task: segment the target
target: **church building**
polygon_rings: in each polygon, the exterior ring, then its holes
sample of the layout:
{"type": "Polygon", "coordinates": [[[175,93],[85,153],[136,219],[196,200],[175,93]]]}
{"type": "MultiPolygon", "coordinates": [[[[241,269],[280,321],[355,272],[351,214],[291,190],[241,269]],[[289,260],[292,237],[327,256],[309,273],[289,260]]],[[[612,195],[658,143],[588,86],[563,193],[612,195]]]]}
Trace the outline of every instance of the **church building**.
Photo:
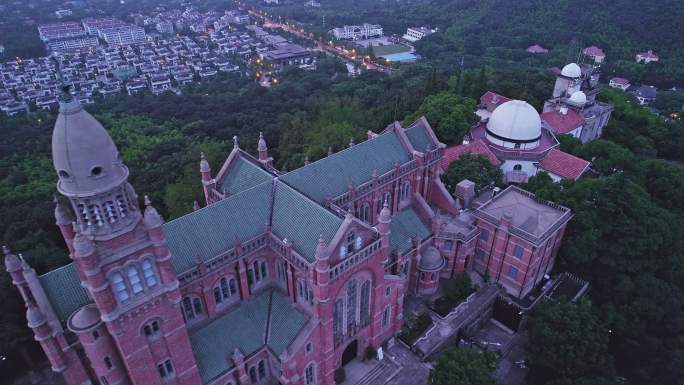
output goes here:
{"type": "Polygon", "coordinates": [[[473,271],[501,285],[512,297],[525,297],[551,269],[571,213],[569,209],[540,199],[516,186],[485,197],[476,197],[473,184],[465,180],[458,187],[455,200],[440,180],[445,147],[423,117],[406,129],[396,122],[378,133],[368,132],[367,140],[285,173],[275,168],[264,138],[260,137],[256,157],[240,147],[237,137],[225,163],[215,173],[203,157],[198,168],[207,205],[166,223],[148,198],[140,199],[128,180],[129,172],[108,132],[69,95],[63,95],[53,134],[52,157],[58,178],[55,217],[73,262],[39,276],[26,261],[5,247],[5,266],[26,305],[28,323],[55,372],[62,373],[68,385],[250,385],[279,383],[285,385],[333,385],[335,370],[362,355],[368,347],[377,348],[401,331],[405,296],[433,294],[442,279],[473,271]]]}

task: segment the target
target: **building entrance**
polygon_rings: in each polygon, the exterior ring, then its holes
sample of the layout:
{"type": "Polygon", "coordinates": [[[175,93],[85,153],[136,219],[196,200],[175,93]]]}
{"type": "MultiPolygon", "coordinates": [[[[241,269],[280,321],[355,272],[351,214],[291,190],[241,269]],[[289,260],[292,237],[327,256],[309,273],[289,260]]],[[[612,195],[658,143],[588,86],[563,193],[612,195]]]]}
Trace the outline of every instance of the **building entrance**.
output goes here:
{"type": "Polygon", "coordinates": [[[357,357],[358,345],[358,341],[355,339],[347,346],[342,355],[342,366],[344,366],[351,361],[357,357]]]}

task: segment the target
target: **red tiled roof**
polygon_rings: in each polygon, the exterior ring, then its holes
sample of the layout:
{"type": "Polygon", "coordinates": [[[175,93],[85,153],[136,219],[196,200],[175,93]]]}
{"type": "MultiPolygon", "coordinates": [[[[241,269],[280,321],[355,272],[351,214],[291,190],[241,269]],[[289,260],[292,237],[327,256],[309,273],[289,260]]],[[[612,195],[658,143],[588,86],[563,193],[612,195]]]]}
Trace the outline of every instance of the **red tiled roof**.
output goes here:
{"type": "Polygon", "coordinates": [[[557,75],[561,73],[561,69],[558,67],[554,67],[556,66],[547,68],[548,71],[553,73],[557,75]]]}
{"type": "Polygon", "coordinates": [[[545,53],[549,50],[543,47],[538,44],[533,44],[535,45],[529,46],[526,50],[527,52],[534,53],[545,53]]]}
{"type": "Polygon", "coordinates": [[[480,103],[489,107],[491,106],[495,107],[491,109],[487,108],[490,112],[496,107],[502,104],[511,100],[511,99],[506,97],[490,91],[486,91],[480,98],[480,103]]]}
{"type": "Polygon", "coordinates": [[[605,54],[601,48],[595,46],[586,47],[583,51],[584,54],[594,57],[599,56],[601,56],[605,57],[605,54]]]}
{"type": "Polygon", "coordinates": [[[543,169],[554,174],[566,179],[571,179],[576,180],[583,175],[590,165],[590,162],[561,151],[557,149],[551,149],[546,156],[539,162],[539,166],[543,169]]]}
{"type": "Polygon", "coordinates": [[[442,158],[441,165],[444,170],[448,168],[450,164],[460,158],[461,155],[466,153],[478,155],[482,155],[488,158],[493,165],[499,166],[501,163],[498,159],[481,139],[477,139],[468,144],[457,145],[446,148],[442,158]]]}
{"type": "Polygon", "coordinates": [[[563,114],[559,111],[549,111],[541,114],[541,118],[552,130],[556,134],[565,134],[575,129],[584,123],[584,118],[579,113],[572,109],[568,109],[566,114],[563,114]]]}
{"type": "Polygon", "coordinates": [[[639,53],[638,55],[643,57],[646,58],[658,58],[658,56],[651,50],[647,50],[649,51],[639,53]]]}
{"type": "Polygon", "coordinates": [[[629,80],[624,78],[618,77],[612,77],[610,81],[616,84],[625,85],[629,84],[629,80]]]}

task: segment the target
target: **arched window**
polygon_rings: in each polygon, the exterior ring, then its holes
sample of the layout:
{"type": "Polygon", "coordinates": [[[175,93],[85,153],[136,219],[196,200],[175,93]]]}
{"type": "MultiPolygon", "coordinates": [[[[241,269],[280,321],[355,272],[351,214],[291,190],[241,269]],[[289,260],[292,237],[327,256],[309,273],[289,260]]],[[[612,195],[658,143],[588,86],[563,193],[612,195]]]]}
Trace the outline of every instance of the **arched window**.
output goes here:
{"type": "Polygon", "coordinates": [[[128,299],[129,297],[128,289],[125,282],[123,276],[117,272],[112,274],[111,278],[111,282],[116,296],[118,301],[122,302],[128,299]]]}
{"type": "Polygon", "coordinates": [[[127,268],[127,275],[129,283],[131,286],[133,294],[137,294],[143,291],[143,286],[139,274],[138,269],[133,265],[129,265],[127,268]]]}
{"type": "Polygon", "coordinates": [[[363,283],[361,291],[360,318],[361,325],[366,325],[370,323],[370,309],[371,283],[369,279],[363,283]]]}
{"type": "Polygon", "coordinates": [[[390,192],[386,192],[385,194],[384,192],[382,205],[383,207],[385,203],[385,201],[390,209],[391,211],[392,203],[391,194],[390,192]]]}
{"type": "Polygon", "coordinates": [[[356,324],[357,304],[357,283],[355,278],[348,283],[347,288],[347,327],[349,328],[356,324]]]}
{"type": "Polygon", "coordinates": [[[522,169],[522,165],[520,164],[516,164],[513,169],[515,170],[513,171],[521,171],[522,169]]]}
{"type": "Polygon", "coordinates": [[[152,287],[157,284],[157,280],[155,272],[152,263],[149,259],[145,259],[142,263],[143,276],[145,280],[147,287],[152,287]]]}
{"type": "Polygon", "coordinates": [[[342,298],[336,300],[333,311],[333,329],[334,335],[338,337],[344,334],[343,325],[343,320],[344,304],[342,298]]]}
{"type": "Polygon", "coordinates": [[[316,384],[315,373],[315,367],[313,362],[306,367],[305,372],[305,385],[314,385],[316,384]]]}
{"type": "Polygon", "coordinates": [[[251,367],[249,370],[249,374],[250,378],[252,384],[255,384],[258,380],[257,376],[256,369],[255,367],[251,367]]]}
{"type": "Polygon", "coordinates": [[[359,219],[365,222],[369,223],[371,222],[371,218],[370,214],[371,210],[370,208],[370,204],[366,202],[361,207],[359,213],[359,219]]]}
{"type": "Polygon", "coordinates": [[[196,297],[192,298],[188,297],[183,298],[182,306],[184,318],[187,320],[192,320],[204,313],[203,312],[203,308],[202,303],[200,299],[196,297]]]}
{"type": "Polygon", "coordinates": [[[263,360],[260,360],[258,364],[258,372],[259,380],[263,380],[266,376],[266,369],[265,364],[263,360]]]}
{"type": "Polygon", "coordinates": [[[152,339],[160,335],[160,324],[158,320],[153,320],[155,321],[149,322],[143,326],[143,332],[145,336],[146,336],[148,340],[152,339]]]}
{"type": "Polygon", "coordinates": [[[410,182],[406,181],[402,185],[400,189],[400,201],[404,201],[410,197],[411,186],[410,182]]]}
{"type": "Polygon", "coordinates": [[[234,278],[230,278],[230,282],[227,277],[224,277],[219,280],[219,284],[215,287],[213,293],[214,293],[214,297],[216,304],[222,303],[225,300],[236,293],[236,283],[234,278]]]}
{"type": "Polygon", "coordinates": [[[276,267],[278,279],[285,281],[287,280],[286,268],[284,263],[282,261],[278,261],[277,263],[276,261],[276,267]]]}

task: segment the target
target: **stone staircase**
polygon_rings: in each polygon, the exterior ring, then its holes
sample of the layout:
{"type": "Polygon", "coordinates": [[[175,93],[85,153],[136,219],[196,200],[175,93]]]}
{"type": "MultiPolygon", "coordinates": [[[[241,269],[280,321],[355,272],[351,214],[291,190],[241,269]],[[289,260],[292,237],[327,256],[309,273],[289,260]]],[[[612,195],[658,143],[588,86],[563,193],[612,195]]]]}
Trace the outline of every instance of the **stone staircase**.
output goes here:
{"type": "Polygon", "coordinates": [[[353,385],[381,385],[390,381],[400,370],[400,366],[387,357],[381,361],[365,375],[353,385]]]}

